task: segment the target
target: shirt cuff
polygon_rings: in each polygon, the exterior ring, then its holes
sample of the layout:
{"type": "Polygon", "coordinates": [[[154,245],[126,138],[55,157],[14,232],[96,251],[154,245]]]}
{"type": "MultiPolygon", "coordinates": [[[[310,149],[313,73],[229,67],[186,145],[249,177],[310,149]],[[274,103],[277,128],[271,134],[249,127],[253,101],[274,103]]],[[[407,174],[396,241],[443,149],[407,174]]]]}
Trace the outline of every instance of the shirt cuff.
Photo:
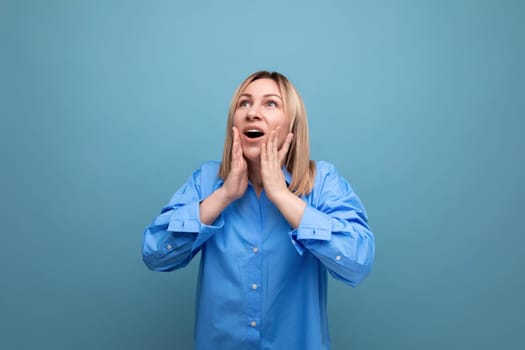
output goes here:
{"type": "Polygon", "coordinates": [[[206,242],[210,237],[223,228],[224,224],[222,216],[218,217],[213,224],[207,225],[200,222],[199,203],[198,201],[191,203],[177,209],[176,212],[171,219],[168,226],[168,231],[177,232],[192,233],[196,235],[196,237],[192,249],[196,249],[206,242]]]}
{"type": "Polygon", "coordinates": [[[200,222],[200,230],[198,235],[196,239],[193,244],[192,249],[195,250],[199,248],[202,245],[210,238],[218,232],[218,231],[223,229],[224,223],[222,216],[219,216],[212,225],[207,225],[200,222]]]}
{"type": "Polygon", "coordinates": [[[178,208],[177,208],[173,214],[169,222],[168,227],[168,231],[177,232],[198,233],[200,229],[199,210],[199,202],[194,202],[178,208]]]}
{"type": "Polygon", "coordinates": [[[300,240],[309,239],[320,240],[324,240],[328,241],[331,240],[332,230],[332,218],[328,215],[310,206],[306,206],[304,213],[299,226],[297,229],[297,239],[300,240]]]}
{"type": "Polygon", "coordinates": [[[298,241],[297,240],[297,229],[294,229],[289,231],[289,235],[291,240],[291,242],[295,248],[297,250],[298,254],[302,256],[305,250],[305,247],[298,241]]]}

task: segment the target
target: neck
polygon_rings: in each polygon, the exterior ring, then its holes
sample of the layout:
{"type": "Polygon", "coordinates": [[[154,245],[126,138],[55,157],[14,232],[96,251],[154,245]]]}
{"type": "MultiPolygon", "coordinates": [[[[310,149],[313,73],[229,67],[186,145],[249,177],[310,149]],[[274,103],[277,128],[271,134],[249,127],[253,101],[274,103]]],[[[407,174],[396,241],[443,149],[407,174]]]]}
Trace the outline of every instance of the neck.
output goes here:
{"type": "Polygon", "coordinates": [[[261,193],[263,189],[263,186],[261,172],[260,161],[256,161],[254,162],[248,162],[248,177],[258,197],[261,193]]]}

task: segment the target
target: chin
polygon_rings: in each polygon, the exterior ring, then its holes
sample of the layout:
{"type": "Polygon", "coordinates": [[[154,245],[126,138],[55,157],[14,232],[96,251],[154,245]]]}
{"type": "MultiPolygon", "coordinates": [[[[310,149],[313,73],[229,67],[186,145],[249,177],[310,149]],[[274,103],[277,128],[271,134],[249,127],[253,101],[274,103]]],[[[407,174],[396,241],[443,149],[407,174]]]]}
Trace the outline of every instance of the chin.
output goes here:
{"type": "Polygon", "coordinates": [[[244,158],[248,161],[258,161],[260,160],[260,156],[261,154],[260,149],[248,149],[244,150],[243,148],[243,154],[244,158]]]}

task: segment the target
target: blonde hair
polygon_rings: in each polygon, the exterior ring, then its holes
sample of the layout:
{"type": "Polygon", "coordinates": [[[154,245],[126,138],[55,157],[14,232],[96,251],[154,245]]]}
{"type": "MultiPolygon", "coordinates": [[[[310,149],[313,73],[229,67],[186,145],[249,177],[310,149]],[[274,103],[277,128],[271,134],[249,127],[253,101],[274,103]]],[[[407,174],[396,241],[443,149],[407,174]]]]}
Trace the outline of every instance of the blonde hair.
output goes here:
{"type": "Polygon", "coordinates": [[[285,161],[286,168],[292,176],[292,180],[288,188],[297,195],[305,195],[311,192],[313,187],[315,172],[315,163],[309,159],[309,144],[308,125],[306,112],[304,104],[298,92],[286,77],[278,72],[259,71],[252,74],[243,81],[235,92],[231,101],[227,120],[226,133],[221,166],[219,172],[219,176],[225,180],[229,173],[231,165],[231,155],[233,139],[232,133],[233,121],[233,117],[238,105],[239,98],[249,84],[258,79],[270,79],[276,82],[279,87],[282,96],[285,114],[290,117],[290,131],[294,136],[285,161]]]}

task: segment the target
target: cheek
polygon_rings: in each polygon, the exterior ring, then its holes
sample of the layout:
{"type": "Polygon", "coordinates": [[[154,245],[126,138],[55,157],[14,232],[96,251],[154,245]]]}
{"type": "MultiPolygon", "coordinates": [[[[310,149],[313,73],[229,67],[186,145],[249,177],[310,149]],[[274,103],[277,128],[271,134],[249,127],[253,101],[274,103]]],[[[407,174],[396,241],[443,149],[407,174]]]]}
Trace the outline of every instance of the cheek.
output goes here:
{"type": "Polygon", "coordinates": [[[275,128],[279,126],[280,128],[285,130],[288,131],[290,122],[288,117],[281,112],[276,113],[268,114],[268,118],[269,122],[272,126],[272,128],[275,128]]]}
{"type": "Polygon", "coordinates": [[[238,111],[234,113],[232,120],[232,126],[238,126],[239,124],[239,122],[241,118],[238,111]]]}
{"type": "Polygon", "coordinates": [[[288,130],[287,127],[281,126],[281,128],[280,132],[278,136],[278,148],[282,147],[283,144],[288,134],[288,130]]]}
{"type": "Polygon", "coordinates": [[[283,116],[283,118],[279,124],[279,125],[281,129],[281,133],[286,137],[286,136],[290,131],[290,119],[285,116],[283,116]]]}

